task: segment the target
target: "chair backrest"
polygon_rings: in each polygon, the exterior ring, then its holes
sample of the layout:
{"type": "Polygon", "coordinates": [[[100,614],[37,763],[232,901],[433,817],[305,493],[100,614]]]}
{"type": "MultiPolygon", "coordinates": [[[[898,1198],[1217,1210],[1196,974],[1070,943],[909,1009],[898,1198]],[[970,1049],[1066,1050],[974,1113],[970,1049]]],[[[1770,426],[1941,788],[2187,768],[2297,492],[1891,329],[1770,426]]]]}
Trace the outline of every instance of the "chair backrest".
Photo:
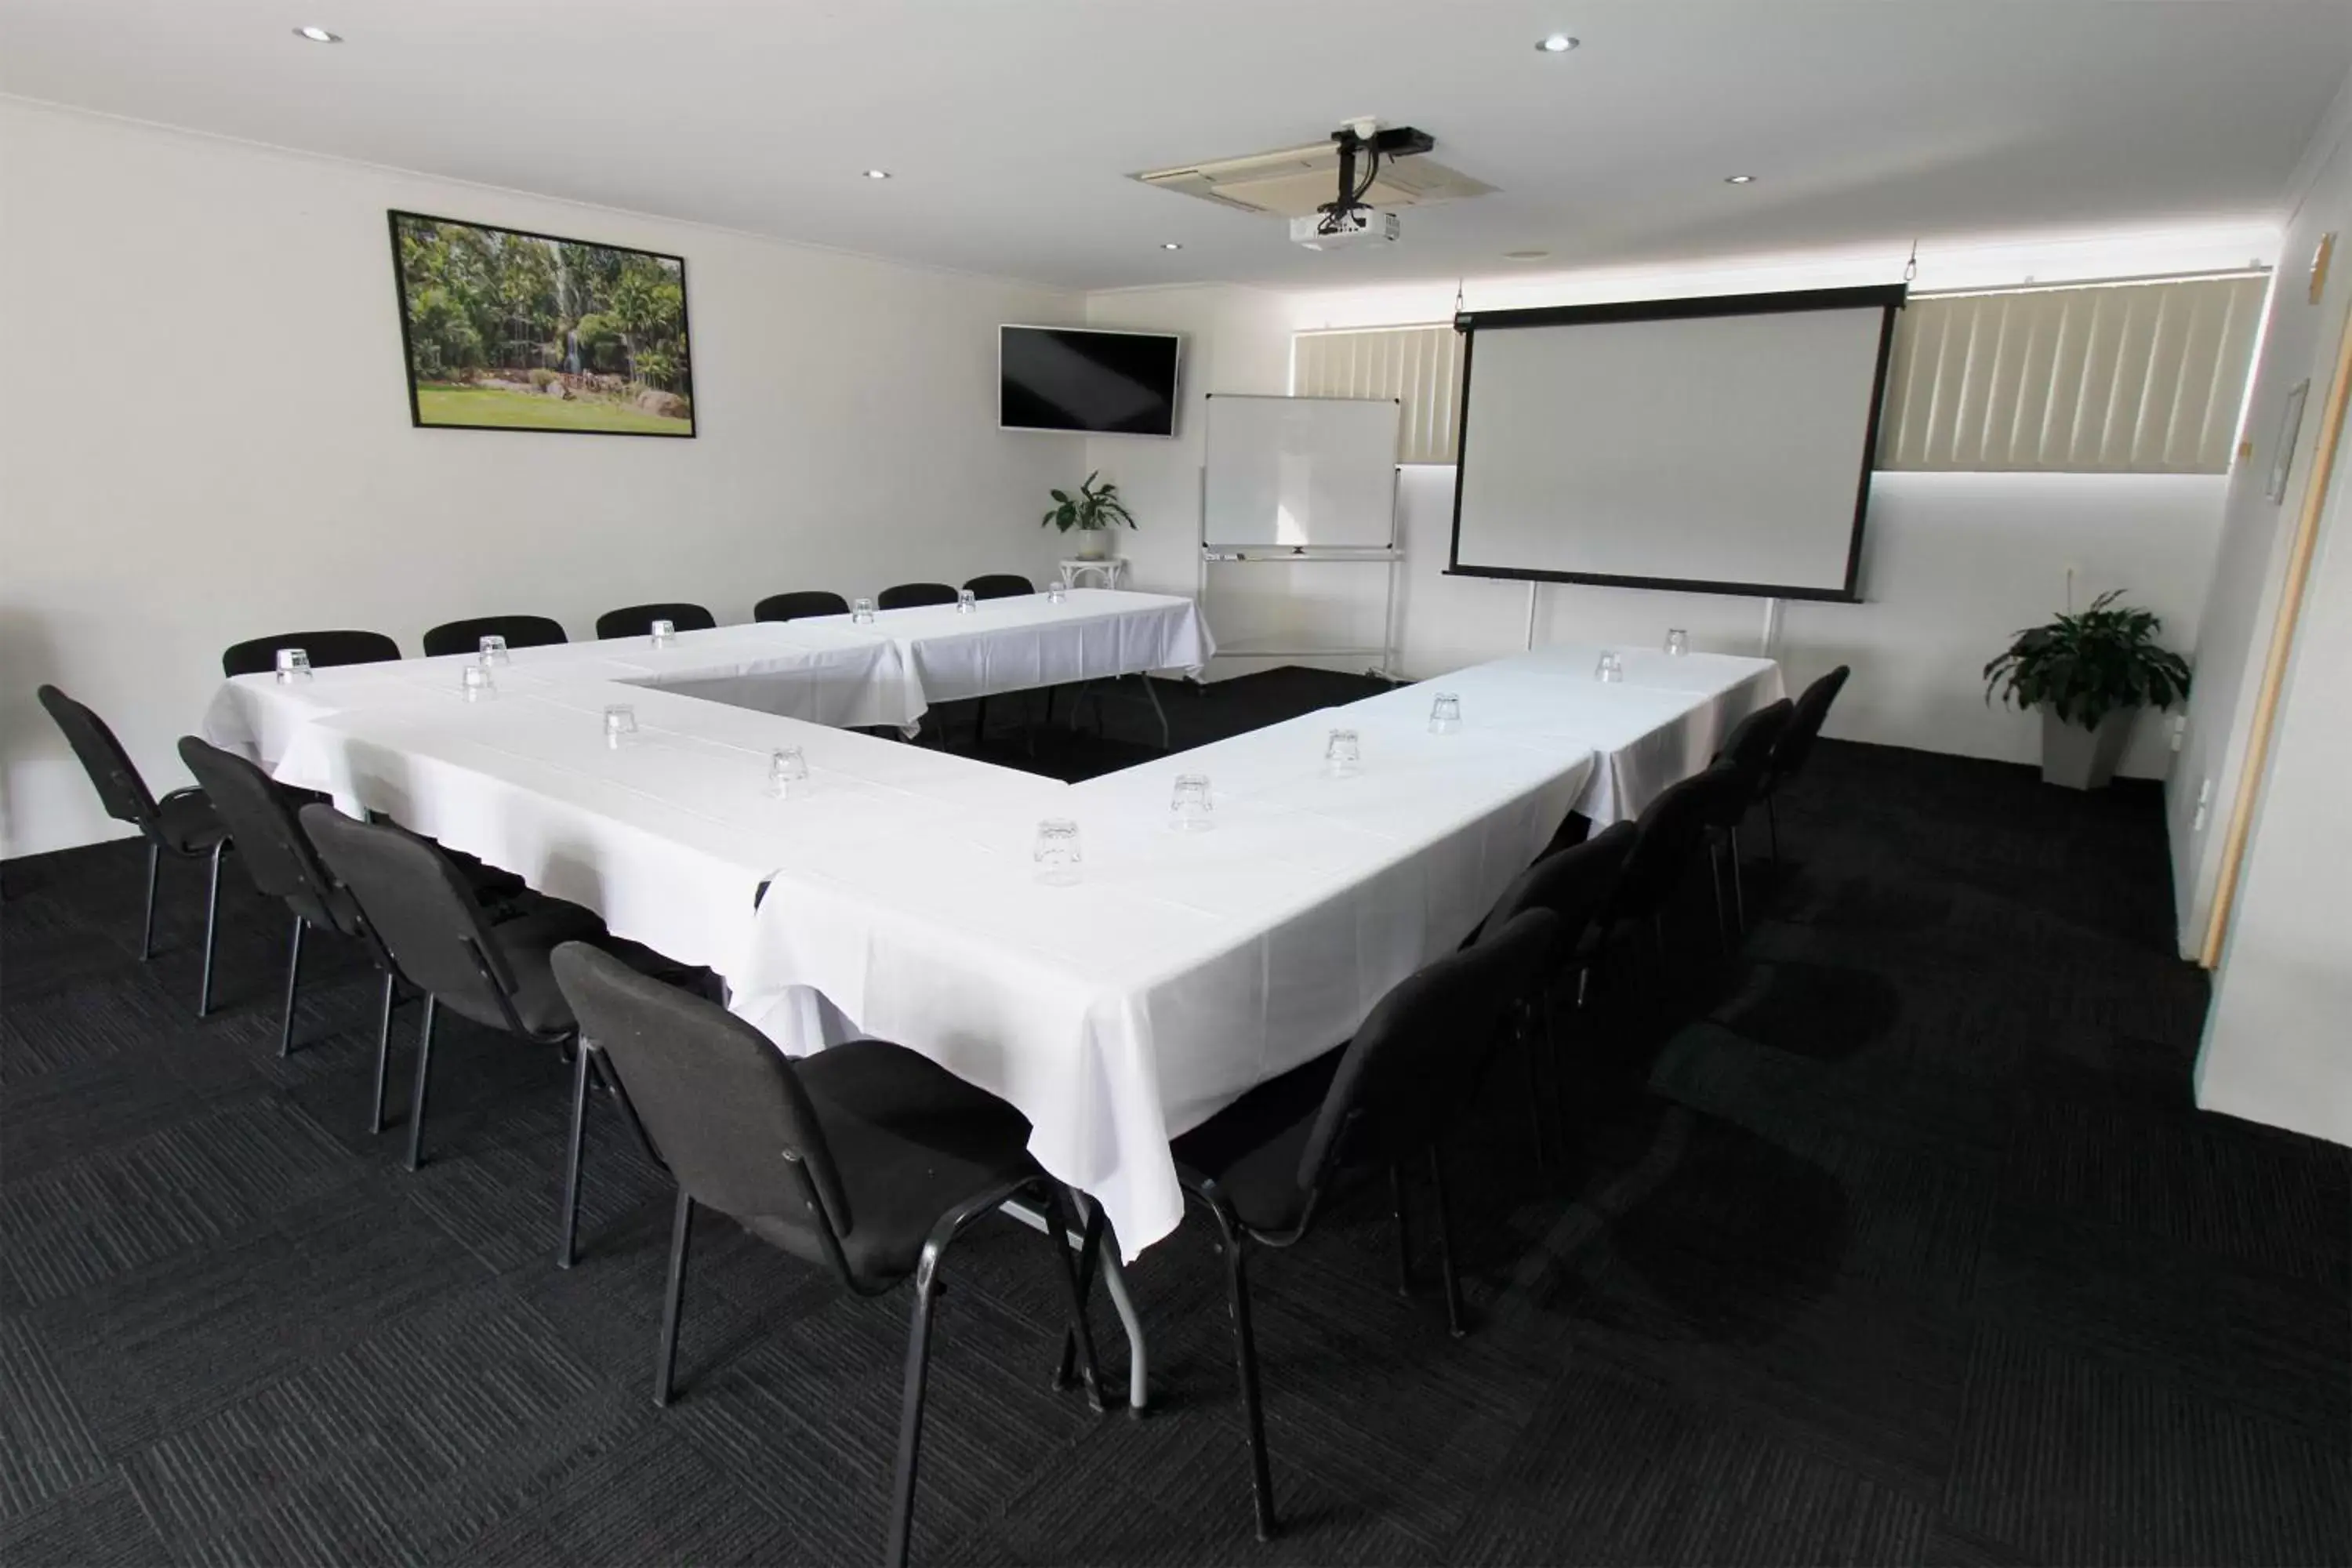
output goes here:
{"type": "Polygon", "coordinates": [[[1008,574],[987,574],[971,578],[962,585],[981,600],[1034,595],[1036,591],[1031,580],[1022,575],[1008,574]]]}
{"type": "Polygon", "coordinates": [[[760,600],[754,608],[754,620],[761,622],[786,622],[800,618],[848,614],[850,607],[845,598],[830,591],[803,590],[778,594],[760,600]]]}
{"type": "Polygon", "coordinates": [[[1796,774],[1807,760],[1830,710],[1850,675],[1850,667],[1842,664],[1810,684],[1795,701],[1793,713],[1772,752],[1769,771],[1775,781],[1796,774]]]}
{"type": "Polygon", "coordinates": [[[337,896],[337,886],[296,818],[294,798],[255,763],[194,736],[183,736],[177,746],[184,762],[205,790],[237,847],[237,858],[257,889],[267,896],[280,898],[313,923],[359,935],[348,900],[337,896]]]}
{"type": "Polygon", "coordinates": [[[1378,1003],[1346,1048],[1301,1155],[1297,1176],[1301,1188],[1315,1189],[1345,1166],[1391,1164],[1431,1143],[1475,1087],[1493,1050],[1507,1011],[1530,990],[1559,940],[1559,920],[1548,910],[1530,909],[1474,947],[1442,957],[1396,985],[1378,1003]]]}
{"type": "Polygon", "coordinates": [[[468,1016],[486,1023],[513,1019],[514,976],[461,874],[435,844],[392,824],[358,821],[322,803],[305,805],[299,813],[299,823],[332,877],[347,888],[401,976],[468,1016]]]}
{"type": "Polygon", "coordinates": [[[1713,767],[1669,786],[1655,796],[1639,818],[1609,910],[1611,918],[1641,917],[1657,913],[1678,887],[1706,830],[1728,800],[1743,800],[1740,774],[1727,765],[1713,767]]]}
{"type": "Polygon", "coordinates": [[[271,671],[275,667],[277,651],[283,648],[300,647],[314,668],[398,660],[402,657],[397,642],[385,635],[367,630],[333,629],[290,632],[237,642],[223,651],[222,661],[224,674],[230,677],[271,671]]]}
{"type": "Polygon", "coordinates": [[[89,777],[108,816],[149,830],[157,823],[157,807],[153,795],[110,727],[91,710],[72,699],[53,685],[44,684],[37,689],[37,699],[64,734],[89,777]]]}
{"type": "Polygon", "coordinates": [[[709,629],[717,626],[712,612],[700,605],[683,603],[654,603],[622,607],[600,615],[594,626],[598,639],[649,636],[654,620],[668,620],[677,631],[709,629]]]}
{"type": "Polygon", "coordinates": [[[957,589],[948,584],[940,583],[919,582],[899,584],[882,590],[877,600],[878,608],[886,610],[956,603],[958,596],[957,589]]]}
{"type": "Polygon", "coordinates": [[[836,1241],[856,1224],[822,1124],[788,1058],[751,1025],[701,996],[646,975],[597,948],[573,942],[559,947],[551,958],[557,983],[580,1023],[583,1037],[604,1053],[656,1152],[692,1200],[734,1216],[773,1218],[806,1231],[812,1244],[828,1225],[836,1241]],[[811,1215],[792,1161],[803,1163],[824,1212],[811,1215]]]}
{"type": "Polygon", "coordinates": [[[1474,939],[1483,942],[1507,928],[1520,913],[1531,909],[1549,910],[1559,921],[1559,939],[1565,948],[1577,942],[1612,900],[1636,831],[1632,822],[1621,821],[1581,843],[1545,855],[1522,872],[1504,892],[1474,939]]]}
{"type": "Polygon", "coordinates": [[[1714,766],[1726,767],[1738,774],[1743,784],[1736,798],[1721,803],[1726,812],[1711,819],[1718,826],[1736,826],[1755,796],[1762,790],[1774,750],[1793,717],[1794,705],[1785,698],[1748,713],[1732,729],[1714,759],[1714,766]]]}
{"type": "Polygon", "coordinates": [[[428,657],[477,653],[483,636],[502,636],[510,648],[560,645],[569,641],[562,625],[549,617],[532,615],[499,615],[457,620],[435,626],[423,635],[423,651],[428,657]]]}

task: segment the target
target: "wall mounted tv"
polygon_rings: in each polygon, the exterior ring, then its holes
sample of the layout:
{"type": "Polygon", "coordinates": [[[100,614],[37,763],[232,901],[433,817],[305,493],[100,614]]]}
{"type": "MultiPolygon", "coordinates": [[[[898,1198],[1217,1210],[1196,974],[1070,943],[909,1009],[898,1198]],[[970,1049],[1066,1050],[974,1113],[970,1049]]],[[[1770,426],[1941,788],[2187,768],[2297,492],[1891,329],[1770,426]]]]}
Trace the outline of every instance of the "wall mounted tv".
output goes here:
{"type": "Polygon", "coordinates": [[[1175,426],[1181,338],[1173,334],[1004,325],[1000,336],[1000,424],[1007,429],[1173,437],[1175,426]]]}

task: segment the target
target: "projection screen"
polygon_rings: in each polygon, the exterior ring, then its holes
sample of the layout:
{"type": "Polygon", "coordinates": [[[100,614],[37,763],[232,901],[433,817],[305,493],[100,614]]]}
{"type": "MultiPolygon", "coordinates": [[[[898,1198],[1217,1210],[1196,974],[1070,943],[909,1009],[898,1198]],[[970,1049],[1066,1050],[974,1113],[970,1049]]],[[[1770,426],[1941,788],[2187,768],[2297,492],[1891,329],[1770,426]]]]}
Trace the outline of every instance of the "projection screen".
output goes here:
{"type": "Polygon", "coordinates": [[[1825,600],[1856,599],[1861,542],[1893,324],[1906,290],[1893,286],[1462,314],[1455,324],[1465,334],[1452,572],[1465,574],[1825,600]]]}

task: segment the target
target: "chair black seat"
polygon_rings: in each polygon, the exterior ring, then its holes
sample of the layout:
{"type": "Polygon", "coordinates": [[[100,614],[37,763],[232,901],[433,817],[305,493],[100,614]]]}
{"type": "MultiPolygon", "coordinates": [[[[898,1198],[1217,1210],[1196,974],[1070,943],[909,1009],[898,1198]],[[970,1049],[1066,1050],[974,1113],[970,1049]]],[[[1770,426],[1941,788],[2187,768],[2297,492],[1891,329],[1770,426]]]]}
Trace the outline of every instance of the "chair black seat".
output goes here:
{"type": "Polygon", "coordinates": [[[382,634],[364,630],[337,629],[291,632],[242,641],[225,649],[221,657],[224,674],[228,677],[272,671],[278,650],[289,647],[302,647],[314,668],[398,660],[402,656],[396,641],[382,634]]]}
{"type": "Polygon", "coordinates": [[[1295,1228],[1304,1215],[1311,1192],[1299,1182],[1300,1160],[1345,1053],[1344,1045],[1259,1085],[1197,1127],[1171,1142],[1171,1155],[1182,1173],[1216,1182],[1244,1224],[1257,1232],[1281,1232],[1295,1228]]]}
{"type": "MultiPolygon", "coordinates": [[[[880,1040],[857,1040],[795,1060],[794,1071],[818,1114],[848,1196],[855,1225],[839,1240],[852,1274],[869,1289],[897,1281],[913,1271],[926,1239],[942,1214],[976,1192],[1038,1174],[1026,1147],[1032,1128],[1021,1112],[910,1049],[880,1040]]],[[[825,1262],[821,1240],[808,1217],[794,1215],[742,1217],[751,1232],[806,1261],[825,1262]]]]}
{"type": "Polygon", "coordinates": [[[883,589],[877,598],[878,609],[890,610],[928,605],[955,604],[958,598],[958,591],[951,585],[940,583],[908,583],[883,589]]]}
{"type": "Polygon", "coordinates": [[[829,591],[803,590],[778,594],[760,600],[754,607],[754,620],[761,622],[785,622],[800,618],[848,614],[850,606],[843,596],[829,591]]]}
{"type": "Polygon", "coordinates": [[[667,619],[677,631],[712,629],[717,624],[709,609],[696,604],[680,602],[646,604],[619,608],[600,615],[595,624],[596,637],[602,639],[650,635],[652,621],[667,619]]]}
{"type": "Polygon", "coordinates": [[[482,637],[502,636],[509,648],[562,645],[569,641],[562,625],[549,617],[533,615],[499,615],[457,620],[436,626],[423,634],[423,650],[426,657],[477,653],[482,637]]]}
{"type": "MultiPolygon", "coordinates": [[[[509,996],[517,1016],[527,1029],[540,1035],[559,1035],[575,1027],[572,1011],[556,984],[550,960],[555,948],[566,942],[589,939],[608,949],[617,945],[590,911],[574,906],[532,900],[524,913],[489,924],[488,931],[509,964],[516,986],[509,996]]],[[[478,1024],[502,1031],[508,1026],[504,1017],[475,998],[459,993],[444,995],[443,1005],[478,1024]]],[[[625,962],[635,962],[634,955],[618,955],[625,962]]]]}
{"type": "Polygon", "coordinates": [[[166,795],[157,802],[157,830],[168,847],[185,856],[207,852],[226,836],[226,830],[207,795],[200,790],[179,790],[166,795]]]}

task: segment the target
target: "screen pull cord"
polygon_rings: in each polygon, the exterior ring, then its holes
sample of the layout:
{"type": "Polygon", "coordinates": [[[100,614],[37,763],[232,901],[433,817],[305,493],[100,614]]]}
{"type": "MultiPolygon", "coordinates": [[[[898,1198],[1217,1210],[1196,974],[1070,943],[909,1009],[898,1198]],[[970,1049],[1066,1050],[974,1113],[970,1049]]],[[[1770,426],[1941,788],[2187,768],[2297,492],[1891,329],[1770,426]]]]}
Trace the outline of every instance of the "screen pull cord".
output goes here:
{"type": "Polygon", "coordinates": [[[1909,256],[1903,272],[1903,280],[1906,286],[1916,281],[1918,268],[1917,249],[1917,241],[1916,237],[1910,247],[1909,256]]]}

